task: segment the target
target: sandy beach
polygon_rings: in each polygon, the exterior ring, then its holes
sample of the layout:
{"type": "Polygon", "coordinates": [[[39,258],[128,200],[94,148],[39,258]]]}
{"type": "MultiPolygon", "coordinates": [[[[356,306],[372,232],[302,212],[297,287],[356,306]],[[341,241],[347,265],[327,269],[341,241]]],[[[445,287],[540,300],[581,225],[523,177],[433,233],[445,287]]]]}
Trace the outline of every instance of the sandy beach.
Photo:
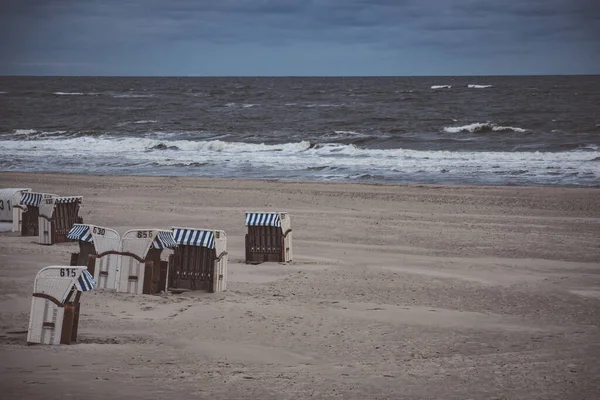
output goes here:
{"type": "Polygon", "coordinates": [[[600,395],[600,189],[548,187],[491,187],[387,185],[182,178],[9,173],[1,172],[0,187],[26,187],[51,193],[85,196],[81,213],[85,222],[113,228],[122,233],[131,228],[184,226],[222,229],[227,233],[229,258],[228,291],[221,293],[190,292],[179,295],[149,296],[96,291],[83,294],[78,344],[67,346],[27,346],[26,338],[33,281],[38,270],[49,265],[67,265],[77,243],[41,246],[31,237],[0,233],[0,379],[3,399],[195,399],[402,399],[599,399],[600,395]],[[294,261],[289,264],[244,264],[244,211],[289,211],[294,235],[294,261]]]}

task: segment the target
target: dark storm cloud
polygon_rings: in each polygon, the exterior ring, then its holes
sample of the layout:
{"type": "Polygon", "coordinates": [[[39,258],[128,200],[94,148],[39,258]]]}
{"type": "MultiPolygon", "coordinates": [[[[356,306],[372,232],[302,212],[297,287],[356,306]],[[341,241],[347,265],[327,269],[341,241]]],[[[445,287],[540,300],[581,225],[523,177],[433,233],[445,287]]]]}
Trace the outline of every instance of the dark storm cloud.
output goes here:
{"type": "MultiPolygon", "coordinates": [[[[211,52],[223,57],[223,63],[232,63],[238,53],[239,74],[243,74],[244,58],[255,51],[285,67],[286,63],[281,57],[281,47],[299,48],[319,54],[356,60],[356,53],[365,54],[365,59],[405,60],[407,55],[413,55],[424,63],[442,59],[459,70],[461,64],[486,66],[487,58],[504,54],[536,54],[542,66],[552,58],[551,47],[557,52],[581,53],[583,62],[594,62],[583,56],[598,49],[600,30],[600,2],[595,0],[251,0],[198,1],[194,0],[22,0],[3,3],[0,7],[1,63],[5,65],[11,64],[48,65],[88,65],[104,60],[127,71],[144,60],[172,65],[156,56],[160,53],[192,62],[195,53],[205,54],[211,52]],[[465,55],[471,59],[460,61],[465,55]]],[[[376,75],[383,61],[372,60],[372,70],[376,75]]],[[[334,73],[329,66],[323,64],[323,74],[334,73]]],[[[287,57],[302,57],[289,53],[287,57]]],[[[359,60],[368,69],[367,62],[359,60]]]]}

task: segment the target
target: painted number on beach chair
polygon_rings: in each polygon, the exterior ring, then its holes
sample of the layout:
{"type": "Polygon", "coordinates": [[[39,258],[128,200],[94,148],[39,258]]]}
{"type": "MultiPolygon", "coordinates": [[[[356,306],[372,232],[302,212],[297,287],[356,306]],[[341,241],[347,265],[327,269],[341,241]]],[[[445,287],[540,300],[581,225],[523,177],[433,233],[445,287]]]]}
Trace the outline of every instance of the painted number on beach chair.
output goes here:
{"type": "Polygon", "coordinates": [[[138,231],[137,234],[137,238],[147,238],[151,237],[152,233],[152,231],[138,231]]]}
{"type": "Polygon", "coordinates": [[[76,275],[76,269],[62,268],[60,270],[60,276],[63,277],[73,277],[73,279],[76,275]]]}
{"type": "Polygon", "coordinates": [[[93,227],[93,232],[94,234],[105,235],[106,231],[104,228],[93,227]]]}
{"type": "Polygon", "coordinates": [[[54,199],[50,198],[48,198],[45,200],[45,204],[52,204],[54,203],[54,199]]]}

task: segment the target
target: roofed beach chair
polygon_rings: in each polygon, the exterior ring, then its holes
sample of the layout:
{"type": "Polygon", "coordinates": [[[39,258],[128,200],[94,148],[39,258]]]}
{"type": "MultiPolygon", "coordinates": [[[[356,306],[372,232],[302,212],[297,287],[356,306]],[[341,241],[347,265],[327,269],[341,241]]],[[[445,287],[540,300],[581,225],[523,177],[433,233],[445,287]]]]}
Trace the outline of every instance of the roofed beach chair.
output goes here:
{"type": "Polygon", "coordinates": [[[169,266],[169,288],[177,289],[204,290],[211,292],[218,292],[226,290],[228,256],[226,235],[224,231],[192,228],[173,227],[174,238],[178,245],[170,259],[169,266]]]}
{"type": "Polygon", "coordinates": [[[291,221],[288,213],[284,212],[246,212],[246,225],[248,229],[245,237],[246,263],[255,264],[271,261],[272,262],[290,262],[292,259],[292,236],[291,221]]]}
{"type": "Polygon", "coordinates": [[[166,289],[168,269],[168,261],[161,261],[161,252],[165,249],[171,249],[177,247],[171,230],[151,229],[134,229],[126,232],[116,246],[116,242],[112,237],[109,244],[114,248],[102,252],[98,246],[99,242],[97,236],[93,236],[99,254],[89,256],[88,268],[94,271],[94,276],[98,283],[98,288],[113,290],[120,292],[136,294],[157,294],[166,289]]]}
{"type": "Polygon", "coordinates": [[[67,235],[75,223],[82,223],[82,218],[78,215],[83,198],[80,196],[70,196],[68,197],[53,197],[44,199],[39,206],[39,243],[49,245],[56,243],[61,243],[68,240],[67,235]]]}
{"type": "Polygon", "coordinates": [[[27,339],[27,343],[54,344],[69,344],[76,342],[77,338],[80,308],[80,299],[81,293],[91,290],[95,287],[95,282],[92,276],[85,267],[75,266],[48,266],[39,271],[35,278],[27,339]]]}
{"type": "Polygon", "coordinates": [[[22,210],[21,227],[21,236],[39,236],[39,228],[40,216],[39,218],[40,205],[47,200],[59,196],[55,194],[32,192],[22,192],[18,206],[22,210]]]}
{"type": "MultiPolygon", "coordinates": [[[[88,266],[90,255],[97,255],[109,251],[118,251],[120,244],[120,235],[114,230],[109,228],[88,224],[75,224],[67,234],[67,238],[78,242],[79,246],[79,253],[71,253],[70,265],[88,266]]],[[[108,262],[109,257],[105,257],[101,261],[108,262]]],[[[88,270],[93,275],[95,270],[88,268],[88,270]]]]}

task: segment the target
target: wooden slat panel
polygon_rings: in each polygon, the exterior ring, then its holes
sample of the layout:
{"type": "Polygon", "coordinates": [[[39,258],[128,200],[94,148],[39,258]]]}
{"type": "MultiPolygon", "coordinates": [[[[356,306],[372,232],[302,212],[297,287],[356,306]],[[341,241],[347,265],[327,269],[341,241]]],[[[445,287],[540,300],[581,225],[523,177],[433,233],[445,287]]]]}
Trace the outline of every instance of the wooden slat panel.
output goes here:
{"type": "Polygon", "coordinates": [[[209,284],[212,280],[212,270],[211,266],[215,259],[215,250],[196,246],[179,245],[174,252],[173,263],[170,267],[170,275],[172,278],[172,283],[173,287],[182,287],[189,286],[190,289],[208,288],[209,284]]]}
{"type": "Polygon", "coordinates": [[[22,226],[21,232],[22,236],[39,236],[39,220],[38,222],[39,214],[39,208],[32,206],[28,206],[26,212],[22,213],[22,226]]]}
{"type": "Polygon", "coordinates": [[[74,224],[79,222],[78,214],[80,206],[79,203],[60,203],[55,206],[55,210],[53,216],[53,228],[58,241],[67,241],[66,236],[74,224]]]}
{"type": "Polygon", "coordinates": [[[74,322],[75,316],[75,307],[73,303],[65,304],[64,310],[62,327],[61,332],[61,337],[60,344],[71,344],[73,333],[74,322]]]}
{"type": "Polygon", "coordinates": [[[247,235],[246,236],[246,262],[257,262],[268,261],[281,262],[285,261],[285,257],[283,255],[283,234],[280,227],[264,226],[249,226],[247,235]]]}

